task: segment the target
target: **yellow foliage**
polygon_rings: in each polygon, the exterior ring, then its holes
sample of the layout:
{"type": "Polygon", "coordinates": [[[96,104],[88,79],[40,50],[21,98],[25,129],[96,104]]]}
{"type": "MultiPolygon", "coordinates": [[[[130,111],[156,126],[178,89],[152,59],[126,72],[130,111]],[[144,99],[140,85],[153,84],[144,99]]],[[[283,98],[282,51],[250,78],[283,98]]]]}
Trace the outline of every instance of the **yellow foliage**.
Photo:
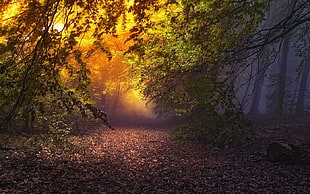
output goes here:
{"type": "MultiPolygon", "coordinates": [[[[83,52],[82,60],[86,62],[91,72],[90,77],[92,83],[90,91],[92,91],[94,96],[101,96],[98,94],[107,94],[119,97],[117,93],[121,92],[122,100],[129,102],[129,98],[134,99],[135,107],[139,107],[139,110],[144,111],[145,101],[141,100],[141,96],[138,91],[134,90],[134,84],[132,80],[129,80],[129,73],[130,65],[125,62],[124,52],[128,50],[134,43],[133,41],[127,41],[131,34],[130,29],[135,26],[135,19],[133,13],[126,13],[123,18],[119,19],[116,29],[116,33],[112,35],[110,34],[103,34],[101,38],[105,41],[105,46],[112,55],[111,60],[105,51],[97,49],[89,56],[85,55],[88,51],[95,48],[94,43],[97,40],[92,36],[95,31],[96,25],[96,21],[88,24],[89,28],[88,32],[77,38],[78,43],[74,48],[83,52]]],[[[69,14],[69,11],[64,9],[64,1],[61,1],[59,8],[53,19],[53,22],[50,30],[61,32],[63,37],[69,36],[75,29],[74,25],[67,25],[71,18],[75,18],[81,9],[76,6],[74,12],[69,14]]],[[[27,5],[28,1],[12,0],[13,1],[0,11],[0,26],[10,25],[10,20],[18,14],[22,13],[27,5]]],[[[71,80],[69,72],[64,66],[59,75],[63,81],[71,80]]],[[[66,59],[71,66],[78,69],[78,64],[71,55],[66,59]]],[[[159,11],[150,19],[155,20],[161,20],[165,11],[159,11]]],[[[127,0],[126,3],[127,9],[134,4],[134,0],[127,0]]],[[[105,15],[105,10],[98,10],[99,15],[105,15]]],[[[7,37],[0,37],[0,43],[4,43],[6,38],[7,37]]],[[[167,2],[167,0],[162,0],[161,3],[167,2]]],[[[88,20],[83,18],[81,20],[86,21],[88,20]]]]}

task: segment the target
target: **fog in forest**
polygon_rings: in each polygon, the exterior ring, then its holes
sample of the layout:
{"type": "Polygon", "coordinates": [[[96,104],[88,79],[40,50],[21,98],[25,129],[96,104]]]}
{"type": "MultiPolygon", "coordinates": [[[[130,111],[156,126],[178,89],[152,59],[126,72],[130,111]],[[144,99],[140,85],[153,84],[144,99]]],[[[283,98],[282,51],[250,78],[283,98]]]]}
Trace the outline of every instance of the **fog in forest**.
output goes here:
{"type": "Polygon", "coordinates": [[[134,90],[129,90],[129,91],[122,93],[118,96],[118,99],[113,99],[113,97],[110,97],[109,101],[110,100],[115,103],[117,100],[117,104],[113,107],[108,105],[106,107],[106,111],[108,115],[109,122],[113,125],[120,125],[143,124],[149,124],[160,121],[160,120],[153,111],[153,104],[142,98],[142,96],[138,91],[134,90]]]}
{"type": "MultiPolygon", "coordinates": [[[[293,30],[274,43],[264,46],[260,52],[254,57],[254,62],[249,62],[253,59],[248,59],[249,63],[248,67],[239,71],[240,75],[235,83],[237,96],[243,107],[244,113],[255,115],[283,116],[302,115],[309,112],[309,81],[310,59],[309,24],[306,23],[293,30]]],[[[265,14],[266,19],[261,24],[260,29],[268,29],[275,25],[276,23],[285,19],[294,6],[293,1],[281,1],[272,1],[270,7],[270,12],[265,14]]]]}

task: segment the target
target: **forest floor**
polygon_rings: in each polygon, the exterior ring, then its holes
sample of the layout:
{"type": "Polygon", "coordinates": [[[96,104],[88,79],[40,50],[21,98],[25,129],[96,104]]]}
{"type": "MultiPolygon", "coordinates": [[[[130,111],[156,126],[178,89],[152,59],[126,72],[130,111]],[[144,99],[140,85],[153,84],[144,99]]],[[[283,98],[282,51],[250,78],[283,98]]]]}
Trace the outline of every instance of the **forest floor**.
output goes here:
{"type": "Polygon", "coordinates": [[[287,165],[270,163],[266,158],[265,151],[267,144],[274,141],[291,143],[298,145],[310,143],[310,119],[288,120],[277,121],[264,119],[255,121],[255,137],[247,143],[237,148],[219,148],[213,145],[197,142],[174,140],[171,136],[170,129],[164,126],[133,127],[117,127],[114,131],[100,128],[86,135],[74,137],[78,145],[70,147],[58,147],[46,148],[38,152],[29,152],[18,149],[0,150],[0,193],[310,193],[310,163],[298,163],[287,165]]]}

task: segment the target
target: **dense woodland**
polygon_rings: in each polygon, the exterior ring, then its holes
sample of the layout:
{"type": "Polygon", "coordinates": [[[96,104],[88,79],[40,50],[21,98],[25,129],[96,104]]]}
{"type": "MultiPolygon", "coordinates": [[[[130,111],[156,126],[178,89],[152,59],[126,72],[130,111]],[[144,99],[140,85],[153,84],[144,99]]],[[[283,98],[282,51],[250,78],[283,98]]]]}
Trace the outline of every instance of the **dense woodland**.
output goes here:
{"type": "MultiPolygon", "coordinates": [[[[309,150],[310,144],[308,121],[310,109],[310,2],[305,0],[106,0],[1,0],[0,5],[0,130],[1,165],[0,170],[4,175],[0,177],[0,192],[9,193],[19,191],[43,192],[34,186],[42,180],[51,181],[33,171],[34,180],[25,182],[16,190],[7,184],[13,178],[11,169],[15,164],[16,159],[22,160],[20,170],[39,163],[41,170],[47,173],[70,166],[84,168],[95,174],[96,169],[103,169],[110,173],[123,174],[111,179],[111,188],[103,186],[93,190],[86,187],[82,189],[75,185],[60,192],[127,192],[141,192],[141,181],[146,179],[160,186],[146,189],[142,192],[203,192],[209,187],[215,192],[229,191],[258,192],[256,185],[247,190],[242,184],[235,188],[233,178],[227,172],[239,167],[248,173],[249,169],[243,169],[242,164],[253,165],[261,164],[258,173],[269,174],[277,189],[284,182],[298,176],[302,179],[291,184],[281,192],[289,192],[294,187],[298,193],[310,191],[306,178],[309,171],[309,150]],[[263,167],[275,169],[268,163],[260,163],[268,159],[272,162],[286,162],[298,164],[284,173],[286,178],[265,172],[263,167]],[[123,173],[137,173],[138,186],[124,181],[123,173]],[[177,178],[162,174],[164,166],[169,173],[177,170],[185,185],[180,186],[177,178]],[[280,139],[284,142],[271,144],[267,151],[268,157],[257,151],[280,139]],[[211,174],[217,174],[217,179],[204,185],[204,178],[211,174]],[[123,158],[127,170],[117,170],[121,163],[115,161],[118,157],[123,158]],[[214,166],[207,171],[200,165],[206,161],[214,166]],[[173,152],[184,143],[184,154],[173,152]],[[166,176],[170,182],[168,186],[162,183],[166,176]],[[236,163],[226,166],[220,164],[232,161],[236,163]],[[230,187],[218,182],[228,180],[230,187]],[[137,126],[142,123],[145,127],[141,132],[137,126]],[[207,153],[215,158],[202,159],[207,153]],[[303,170],[302,176],[297,173],[299,167],[303,170]],[[201,173],[198,179],[193,178],[195,174],[201,173]],[[175,143],[172,139],[176,139],[181,142],[175,143]],[[224,149],[237,149],[232,152],[224,149]],[[155,155],[163,156],[159,160],[155,155]],[[240,156],[240,162],[234,159],[240,156]],[[152,165],[156,170],[150,170],[152,165]]],[[[266,182],[257,177],[252,180],[258,180],[262,192],[269,191],[274,187],[269,181],[265,190],[261,188],[266,182]]],[[[91,185],[95,184],[94,176],[89,175],[92,181],[86,182],[91,185]]],[[[52,192],[59,192],[52,182],[52,192]]],[[[97,175],[103,179],[110,175],[102,175],[97,175]]],[[[64,170],[69,174],[74,171],[64,170]]]]}

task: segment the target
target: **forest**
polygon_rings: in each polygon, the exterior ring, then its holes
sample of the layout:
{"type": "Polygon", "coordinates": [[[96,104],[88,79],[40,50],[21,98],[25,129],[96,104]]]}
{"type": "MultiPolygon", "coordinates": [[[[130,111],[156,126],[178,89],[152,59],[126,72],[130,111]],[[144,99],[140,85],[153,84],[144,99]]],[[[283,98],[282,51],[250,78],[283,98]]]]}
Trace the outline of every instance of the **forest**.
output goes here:
{"type": "Polygon", "coordinates": [[[0,193],[310,193],[310,0],[23,0],[0,0],[0,193]]]}

